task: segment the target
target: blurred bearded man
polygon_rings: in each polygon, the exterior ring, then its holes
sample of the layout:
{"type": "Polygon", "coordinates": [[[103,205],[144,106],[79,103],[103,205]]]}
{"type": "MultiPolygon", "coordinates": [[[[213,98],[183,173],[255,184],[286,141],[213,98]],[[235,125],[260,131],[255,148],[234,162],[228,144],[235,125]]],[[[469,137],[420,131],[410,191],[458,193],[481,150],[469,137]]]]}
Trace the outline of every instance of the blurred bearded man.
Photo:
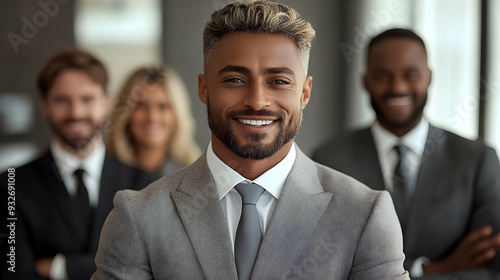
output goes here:
{"type": "MultiPolygon", "coordinates": [[[[54,135],[49,148],[40,158],[14,170],[17,178],[15,187],[16,201],[16,273],[4,269],[4,279],[89,279],[95,270],[94,259],[102,226],[106,217],[112,208],[112,200],[116,191],[129,188],[139,189],[149,183],[151,175],[140,170],[124,165],[115,158],[106,154],[101,128],[109,110],[110,101],[106,92],[107,74],[103,64],[89,53],[75,49],[63,51],[51,58],[39,73],[37,84],[40,95],[40,108],[54,135]]],[[[0,175],[3,185],[7,180],[8,173],[0,175]]],[[[2,192],[7,193],[6,185],[2,192]]]]}

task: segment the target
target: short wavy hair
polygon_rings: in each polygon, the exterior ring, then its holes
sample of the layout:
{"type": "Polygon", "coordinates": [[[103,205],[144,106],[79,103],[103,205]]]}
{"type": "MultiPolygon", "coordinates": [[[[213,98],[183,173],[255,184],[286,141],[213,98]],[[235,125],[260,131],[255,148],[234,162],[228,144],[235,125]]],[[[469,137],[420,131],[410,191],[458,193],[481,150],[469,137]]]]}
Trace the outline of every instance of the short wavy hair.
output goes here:
{"type": "Polygon", "coordinates": [[[95,82],[102,86],[105,93],[107,88],[108,76],[104,64],[92,54],[86,51],[76,48],[70,48],[61,51],[49,59],[39,73],[37,79],[37,88],[42,98],[47,98],[48,93],[53,84],[62,72],[69,70],[78,70],[85,73],[95,82]]]}
{"type": "Polygon", "coordinates": [[[116,98],[114,106],[111,113],[110,120],[106,129],[107,134],[106,139],[107,149],[110,153],[115,155],[122,161],[132,165],[136,165],[136,160],[129,125],[132,113],[141,97],[143,90],[153,85],[160,85],[165,87],[166,93],[170,96],[176,119],[175,131],[169,147],[168,156],[172,158],[174,162],[181,166],[186,166],[192,163],[200,156],[201,152],[194,139],[195,127],[195,122],[190,110],[190,101],[187,89],[184,83],[178,74],[173,70],[167,67],[161,66],[159,67],[143,67],[138,69],[131,74],[124,84],[116,98]]]}
{"type": "Polygon", "coordinates": [[[272,34],[281,35],[291,38],[295,43],[305,69],[308,69],[309,55],[313,40],[315,36],[315,31],[309,22],[304,19],[296,10],[283,4],[266,1],[251,1],[246,1],[230,3],[223,8],[212,13],[211,18],[205,25],[203,33],[203,42],[204,64],[206,65],[210,59],[210,54],[220,38],[227,33],[244,32],[272,34]]]}

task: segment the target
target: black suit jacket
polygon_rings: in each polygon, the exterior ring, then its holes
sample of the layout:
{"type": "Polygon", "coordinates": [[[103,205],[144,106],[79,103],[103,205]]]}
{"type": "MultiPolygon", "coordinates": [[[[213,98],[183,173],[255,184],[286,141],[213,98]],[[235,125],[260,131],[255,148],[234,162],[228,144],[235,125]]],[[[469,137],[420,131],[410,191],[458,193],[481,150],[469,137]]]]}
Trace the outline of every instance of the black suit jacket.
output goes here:
{"type": "MultiPolygon", "coordinates": [[[[90,234],[90,247],[86,253],[83,248],[82,237],[82,227],[75,215],[73,203],[62,180],[59,176],[58,169],[49,150],[42,157],[15,170],[15,209],[16,219],[15,236],[16,272],[12,273],[3,267],[4,279],[43,279],[36,274],[34,265],[35,259],[53,257],[60,252],[66,256],[68,279],[89,279],[96,268],[94,260],[102,227],[107,216],[113,207],[113,197],[118,190],[127,189],[141,189],[151,182],[151,177],[149,173],[124,165],[114,157],[106,155],[104,161],[100,185],[98,206],[94,214],[90,234]]],[[[2,196],[3,199],[7,193],[7,173],[2,173],[0,177],[2,196]]],[[[4,216],[7,208],[6,203],[2,203],[4,216]]],[[[1,259],[6,258],[3,250],[1,259]]],[[[10,244],[4,249],[10,251],[10,244]]],[[[6,240],[2,238],[2,247],[6,240]]],[[[5,260],[1,267],[5,266],[5,260]]]]}
{"type": "MultiPolygon", "coordinates": [[[[428,135],[417,180],[417,185],[410,212],[405,221],[401,221],[403,227],[404,250],[406,257],[405,268],[409,270],[415,259],[422,256],[437,260],[445,258],[470,231],[484,225],[492,225],[495,233],[500,232],[500,168],[498,158],[494,150],[479,142],[468,140],[450,132],[431,126],[428,135]]],[[[326,143],[319,147],[312,156],[314,160],[350,175],[374,189],[383,190],[385,186],[376,148],[370,128],[366,128],[342,136],[326,143]]],[[[484,271],[467,272],[467,277],[457,274],[449,279],[489,279],[484,271]]],[[[489,268],[500,271],[500,253],[489,268]]]]}

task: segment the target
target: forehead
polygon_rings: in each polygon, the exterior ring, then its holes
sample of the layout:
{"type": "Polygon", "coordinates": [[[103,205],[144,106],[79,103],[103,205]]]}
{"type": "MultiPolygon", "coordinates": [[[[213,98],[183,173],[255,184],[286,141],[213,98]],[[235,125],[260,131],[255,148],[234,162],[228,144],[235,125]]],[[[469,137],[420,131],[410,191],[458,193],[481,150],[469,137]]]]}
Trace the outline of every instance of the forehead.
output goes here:
{"type": "Polygon", "coordinates": [[[62,72],[58,75],[52,84],[48,91],[49,95],[54,94],[63,95],[61,94],[75,96],[85,94],[95,94],[104,93],[104,89],[101,84],[93,80],[88,74],[83,71],[75,69],[70,69],[62,72]]]}
{"type": "Polygon", "coordinates": [[[141,99],[139,100],[158,101],[165,101],[170,100],[170,94],[168,94],[168,92],[166,88],[163,84],[155,83],[151,83],[146,85],[145,85],[141,91],[143,95],[141,99]]]}
{"type": "Polygon", "coordinates": [[[403,38],[391,38],[379,42],[372,46],[372,49],[368,52],[367,65],[368,69],[379,68],[386,68],[393,69],[410,67],[420,67],[427,68],[427,55],[422,45],[414,40],[403,38]]]}
{"type": "Polygon", "coordinates": [[[264,34],[245,32],[239,33],[229,33],[222,36],[214,47],[207,65],[208,72],[216,72],[229,65],[243,66],[255,71],[270,67],[287,67],[293,70],[296,74],[304,72],[299,53],[293,40],[285,36],[273,34],[264,34]]]}

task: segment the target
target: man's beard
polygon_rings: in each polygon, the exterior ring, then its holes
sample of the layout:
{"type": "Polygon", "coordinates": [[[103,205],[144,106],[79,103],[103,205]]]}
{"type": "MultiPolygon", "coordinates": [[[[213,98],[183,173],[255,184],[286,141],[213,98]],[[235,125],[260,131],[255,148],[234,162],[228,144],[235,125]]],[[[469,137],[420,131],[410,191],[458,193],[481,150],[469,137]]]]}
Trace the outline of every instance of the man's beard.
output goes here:
{"type": "Polygon", "coordinates": [[[267,158],[274,154],[295,137],[298,132],[302,119],[302,112],[298,116],[292,116],[287,124],[284,123],[285,113],[278,113],[265,110],[256,111],[250,108],[246,110],[229,112],[226,116],[226,120],[217,119],[216,114],[211,111],[209,99],[207,102],[207,110],[209,126],[213,134],[226,146],[237,155],[246,159],[259,160],[267,158]],[[259,143],[262,139],[272,136],[262,133],[248,133],[244,136],[252,142],[252,144],[244,145],[237,139],[232,126],[232,121],[236,115],[251,116],[274,116],[280,123],[279,131],[275,137],[276,137],[272,143],[266,145],[259,143]]]}
{"type": "Polygon", "coordinates": [[[372,108],[373,108],[379,121],[382,123],[389,125],[394,128],[400,130],[409,130],[414,127],[422,116],[427,100],[427,91],[425,96],[418,105],[409,117],[405,120],[400,120],[396,122],[386,115],[379,105],[375,102],[373,98],[370,99],[372,108]]]}
{"type": "Polygon", "coordinates": [[[96,124],[89,119],[83,119],[79,120],[69,119],[64,120],[57,124],[50,119],[47,120],[50,126],[54,135],[59,139],[60,139],[62,143],[72,150],[77,153],[85,154],[90,147],[89,145],[92,141],[96,135],[101,133],[101,128],[100,124],[96,124]],[[65,135],[63,131],[60,127],[73,122],[82,122],[82,121],[92,125],[93,127],[92,131],[89,135],[85,136],[77,137],[69,137],[65,135]]]}

